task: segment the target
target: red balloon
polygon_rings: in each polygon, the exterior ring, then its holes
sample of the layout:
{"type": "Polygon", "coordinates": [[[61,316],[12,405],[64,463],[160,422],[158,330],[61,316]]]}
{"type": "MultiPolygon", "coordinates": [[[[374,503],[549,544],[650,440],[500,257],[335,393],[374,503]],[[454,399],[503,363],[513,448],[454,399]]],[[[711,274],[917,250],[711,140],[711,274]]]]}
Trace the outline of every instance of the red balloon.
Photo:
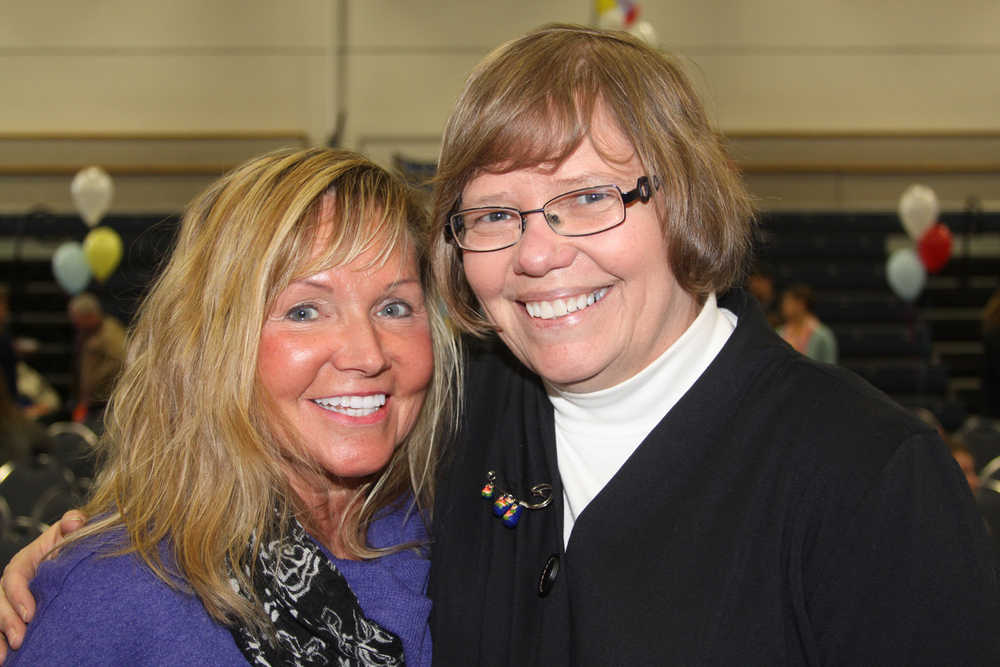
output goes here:
{"type": "Polygon", "coordinates": [[[922,236],[918,243],[918,254],[927,271],[931,273],[937,273],[946,265],[951,255],[953,243],[952,236],[949,228],[943,224],[937,222],[922,236]]]}

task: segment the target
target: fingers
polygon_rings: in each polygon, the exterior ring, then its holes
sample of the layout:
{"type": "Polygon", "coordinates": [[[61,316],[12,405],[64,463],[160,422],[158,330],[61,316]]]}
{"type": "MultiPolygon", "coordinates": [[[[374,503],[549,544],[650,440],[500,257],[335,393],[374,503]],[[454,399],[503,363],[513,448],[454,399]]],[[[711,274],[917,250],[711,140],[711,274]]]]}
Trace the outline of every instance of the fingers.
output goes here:
{"type": "Polygon", "coordinates": [[[13,556],[0,577],[0,629],[7,643],[0,642],[0,665],[8,647],[15,649],[20,648],[26,629],[26,625],[33,617],[36,609],[35,602],[29,588],[30,581],[34,576],[40,563],[51,550],[59,545],[68,535],[82,527],[85,521],[85,516],[77,510],[71,510],[33,541],[13,556]]]}
{"type": "Polygon", "coordinates": [[[86,520],[86,516],[79,510],[68,510],[56,525],[59,530],[59,540],[51,545],[55,546],[63,539],[83,526],[86,520]]]}
{"type": "Polygon", "coordinates": [[[6,657],[8,643],[13,649],[20,648],[26,630],[26,626],[22,616],[14,610],[5,592],[8,586],[8,576],[5,568],[4,574],[0,579],[0,631],[3,635],[0,639],[0,664],[6,657]]]}

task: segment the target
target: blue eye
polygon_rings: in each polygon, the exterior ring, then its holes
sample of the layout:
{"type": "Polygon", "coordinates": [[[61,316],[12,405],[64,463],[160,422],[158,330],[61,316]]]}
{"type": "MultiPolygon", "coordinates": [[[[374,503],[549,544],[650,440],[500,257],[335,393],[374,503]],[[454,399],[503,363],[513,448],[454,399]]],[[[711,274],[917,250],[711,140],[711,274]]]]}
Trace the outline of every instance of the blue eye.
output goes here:
{"type": "Polygon", "coordinates": [[[472,222],[472,224],[485,224],[505,222],[511,220],[513,216],[510,211],[499,209],[482,212],[482,214],[477,216],[472,222]]]}
{"type": "Polygon", "coordinates": [[[286,314],[286,318],[293,321],[300,322],[310,321],[318,319],[319,315],[318,309],[316,307],[309,305],[297,305],[289,310],[286,314]]]}
{"type": "Polygon", "coordinates": [[[391,318],[401,318],[410,316],[413,312],[413,310],[410,305],[399,301],[395,301],[384,306],[379,312],[380,315],[391,318]]]}
{"type": "Polygon", "coordinates": [[[579,194],[578,202],[582,204],[590,204],[599,203],[607,198],[608,194],[597,189],[596,191],[590,191],[579,194]]]}

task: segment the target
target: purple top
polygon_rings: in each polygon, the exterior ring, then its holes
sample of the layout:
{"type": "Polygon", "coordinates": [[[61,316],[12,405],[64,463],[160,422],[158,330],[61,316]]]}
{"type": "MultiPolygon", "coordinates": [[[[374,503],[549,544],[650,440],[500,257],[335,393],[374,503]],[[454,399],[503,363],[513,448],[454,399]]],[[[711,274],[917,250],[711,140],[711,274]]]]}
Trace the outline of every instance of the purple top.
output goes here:
{"type": "MultiPolygon", "coordinates": [[[[229,630],[211,619],[195,596],[171,588],[153,574],[135,554],[100,558],[99,554],[114,538],[112,533],[85,540],[42,565],[31,585],[38,607],[21,649],[8,654],[7,665],[71,664],[80,665],[128,664],[133,665],[247,665],[229,630]]],[[[429,561],[409,549],[371,561],[344,561],[323,550],[347,579],[366,615],[397,635],[402,641],[407,665],[431,665],[431,643],[427,619],[432,605],[426,595],[429,561]]],[[[374,521],[369,531],[369,544],[378,547],[426,538],[426,529],[416,512],[407,517],[406,509],[397,509],[374,521]]]]}

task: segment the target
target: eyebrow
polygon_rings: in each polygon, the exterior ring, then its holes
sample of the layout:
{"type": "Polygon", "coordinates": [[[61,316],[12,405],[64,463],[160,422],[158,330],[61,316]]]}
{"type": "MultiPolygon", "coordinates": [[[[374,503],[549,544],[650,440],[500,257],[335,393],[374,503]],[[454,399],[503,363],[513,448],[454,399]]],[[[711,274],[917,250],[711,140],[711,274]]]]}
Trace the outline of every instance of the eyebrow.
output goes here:
{"type": "MultiPolygon", "coordinates": [[[[327,291],[331,291],[331,286],[325,282],[312,279],[313,278],[306,278],[292,281],[291,285],[299,285],[327,291]]],[[[385,286],[384,291],[388,292],[401,286],[411,284],[416,284],[422,287],[418,278],[414,277],[404,277],[389,283],[385,286]]]]}
{"type": "Polygon", "coordinates": [[[418,279],[414,277],[406,277],[392,282],[388,284],[385,291],[392,291],[392,290],[405,285],[415,284],[422,288],[422,285],[418,279]]]}
{"type": "MultiPolygon", "coordinates": [[[[558,192],[552,195],[554,197],[573,190],[596,186],[615,184],[619,181],[624,182],[629,178],[620,176],[616,177],[604,172],[586,172],[570,177],[555,179],[553,183],[558,192]]],[[[505,190],[485,194],[471,199],[464,199],[459,206],[466,208],[473,208],[497,205],[493,202],[502,201],[510,201],[516,197],[513,192],[505,190]]]]}
{"type": "Polygon", "coordinates": [[[619,177],[617,178],[608,173],[600,172],[587,172],[576,176],[555,180],[555,183],[570,190],[587,187],[614,184],[623,178],[619,177]]]}

